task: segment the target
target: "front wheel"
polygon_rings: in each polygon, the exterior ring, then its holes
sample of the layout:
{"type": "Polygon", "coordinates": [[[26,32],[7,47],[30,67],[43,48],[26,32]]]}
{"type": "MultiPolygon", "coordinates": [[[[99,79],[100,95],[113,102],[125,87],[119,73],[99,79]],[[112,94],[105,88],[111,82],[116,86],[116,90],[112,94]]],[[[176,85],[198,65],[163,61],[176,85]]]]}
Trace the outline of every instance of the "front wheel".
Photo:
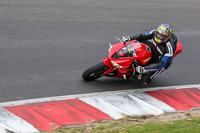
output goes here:
{"type": "Polygon", "coordinates": [[[104,62],[99,62],[99,63],[91,67],[84,71],[83,75],[82,73],[82,78],[86,81],[92,81],[99,78],[103,76],[103,74],[108,68],[109,67],[105,65],[104,62]]]}

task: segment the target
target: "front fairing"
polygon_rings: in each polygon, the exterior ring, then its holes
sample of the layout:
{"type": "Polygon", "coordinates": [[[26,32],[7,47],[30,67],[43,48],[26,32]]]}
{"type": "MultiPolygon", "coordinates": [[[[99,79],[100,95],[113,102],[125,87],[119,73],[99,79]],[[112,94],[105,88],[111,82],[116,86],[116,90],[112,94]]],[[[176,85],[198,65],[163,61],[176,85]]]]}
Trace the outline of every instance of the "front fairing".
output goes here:
{"type": "Polygon", "coordinates": [[[130,55],[134,53],[133,44],[137,41],[135,40],[132,41],[128,42],[124,45],[123,43],[117,43],[113,45],[113,46],[109,48],[108,53],[108,57],[113,58],[127,57],[132,56],[130,55]]]}
{"type": "Polygon", "coordinates": [[[109,51],[109,58],[119,59],[120,58],[126,58],[128,57],[134,60],[138,60],[141,65],[145,65],[146,64],[151,60],[152,56],[152,52],[150,48],[150,47],[145,44],[139,42],[135,40],[127,42],[124,46],[123,43],[117,43],[112,46],[108,51],[109,51]]]}
{"type": "Polygon", "coordinates": [[[118,77],[123,77],[123,75],[126,75],[126,77],[130,77],[131,73],[134,73],[135,71],[135,70],[132,66],[132,61],[131,59],[127,57],[123,58],[115,59],[107,57],[107,58],[104,59],[104,64],[108,66],[111,69],[106,70],[104,73],[105,76],[118,77]]]}
{"type": "Polygon", "coordinates": [[[106,65],[111,69],[106,70],[104,73],[105,76],[118,77],[129,77],[135,73],[135,65],[139,63],[140,65],[144,65],[148,63],[151,60],[152,54],[150,47],[145,44],[139,42],[135,40],[133,40],[128,42],[124,45],[123,43],[117,43],[112,46],[110,44],[110,47],[108,51],[109,55],[107,58],[103,59],[105,65],[106,65]]]}

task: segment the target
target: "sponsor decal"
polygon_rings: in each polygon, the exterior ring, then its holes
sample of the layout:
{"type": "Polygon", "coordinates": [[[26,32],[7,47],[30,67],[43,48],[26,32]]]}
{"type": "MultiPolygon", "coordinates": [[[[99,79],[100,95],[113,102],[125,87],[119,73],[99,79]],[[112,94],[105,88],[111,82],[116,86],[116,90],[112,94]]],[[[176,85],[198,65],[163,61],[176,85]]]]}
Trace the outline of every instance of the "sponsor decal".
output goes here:
{"type": "Polygon", "coordinates": [[[144,60],[144,62],[146,62],[150,60],[152,58],[150,57],[144,60]]]}

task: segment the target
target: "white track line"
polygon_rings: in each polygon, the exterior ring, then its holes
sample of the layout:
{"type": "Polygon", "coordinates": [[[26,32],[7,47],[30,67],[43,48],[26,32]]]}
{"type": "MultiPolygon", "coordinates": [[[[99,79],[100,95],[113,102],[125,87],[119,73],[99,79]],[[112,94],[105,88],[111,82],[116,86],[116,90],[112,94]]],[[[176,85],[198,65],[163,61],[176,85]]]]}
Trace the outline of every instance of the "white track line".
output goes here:
{"type": "Polygon", "coordinates": [[[0,107],[16,106],[30,104],[45,102],[55,101],[71,99],[78,98],[90,97],[94,96],[105,95],[128,93],[142,93],[143,91],[147,91],[162,90],[173,89],[190,88],[195,87],[200,88],[200,84],[194,84],[192,85],[182,85],[176,86],[160,87],[145,88],[135,89],[122,90],[116,91],[101,92],[91,93],[84,94],[68,95],[63,96],[49,97],[43,98],[31,99],[15,101],[6,102],[0,103],[0,107]]]}

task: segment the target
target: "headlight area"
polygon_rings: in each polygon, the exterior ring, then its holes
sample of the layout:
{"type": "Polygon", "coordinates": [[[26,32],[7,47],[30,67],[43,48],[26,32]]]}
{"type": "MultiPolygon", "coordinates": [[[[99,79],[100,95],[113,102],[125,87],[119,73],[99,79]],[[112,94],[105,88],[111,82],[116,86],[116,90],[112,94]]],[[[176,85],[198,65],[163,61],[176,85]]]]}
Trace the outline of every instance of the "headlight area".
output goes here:
{"type": "Polygon", "coordinates": [[[113,61],[110,61],[113,66],[117,68],[125,68],[121,66],[120,65],[113,61]]]}

